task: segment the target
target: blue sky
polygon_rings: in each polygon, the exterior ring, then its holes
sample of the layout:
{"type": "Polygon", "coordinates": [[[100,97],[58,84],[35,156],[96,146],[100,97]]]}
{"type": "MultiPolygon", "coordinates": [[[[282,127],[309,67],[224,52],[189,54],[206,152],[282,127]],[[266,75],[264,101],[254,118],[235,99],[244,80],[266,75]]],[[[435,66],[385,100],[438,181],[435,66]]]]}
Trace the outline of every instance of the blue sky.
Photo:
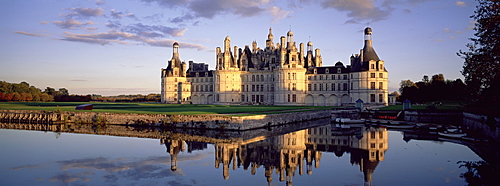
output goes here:
{"type": "Polygon", "coordinates": [[[373,45],[380,58],[385,61],[389,76],[389,88],[391,92],[397,90],[401,80],[420,81],[423,75],[444,74],[446,79],[464,79],[460,72],[464,61],[455,54],[459,49],[466,50],[465,46],[473,35],[474,20],[468,17],[473,14],[477,2],[470,0],[459,1],[447,0],[291,0],[284,1],[270,0],[87,0],[78,1],[46,0],[34,1],[2,0],[0,4],[0,80],[15,83],[25,81],[43,90],[48,86],[55,88],[67,88],[71,94],[96,94],[107,95],[160,93],[160,69],[167,67],[167,62],[172,56],[172,42],[179,42],[181,60],[209,63],[211,69],[215,68],[215,47],[222,47],[224,38],[230,36],[232,46],[244,47],[256,40],[259,47],[264,48],[269,28],[272,27],[275,43],[291,29],[294,33],[296,44],[312,41],[315,48],[320,48],[324,66],[333,65],[340,60],[347,65],[352,54],[357,54],[363,46],[363,30],[368,24],[373,30],[373,45]]]}

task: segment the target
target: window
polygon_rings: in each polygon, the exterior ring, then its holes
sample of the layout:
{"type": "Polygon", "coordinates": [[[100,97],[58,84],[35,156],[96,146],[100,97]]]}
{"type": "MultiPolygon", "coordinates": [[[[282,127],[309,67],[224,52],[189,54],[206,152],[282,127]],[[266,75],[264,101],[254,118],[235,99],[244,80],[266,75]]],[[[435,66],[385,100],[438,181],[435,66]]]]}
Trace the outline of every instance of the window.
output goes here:
{"type": "Polygon", "coordinates": [[[371,131],[370,134],[370,138],[372,139],[376,139],[376,135],[375,131],[371,131]]]}
{"type": "Polygon", "coordinates": [[[331,91],[335,91],[335,84],[333,83],[332,82],[331,91]]]}
{"type": "Polygon", "coordinates": [[[379,131],[379,139],[383,139],[384,135],[383,131],[379,131]]]}
{"type": "Polygon", "coordinates": [[[379,73],[379,78],[383,78],[383,73],[379,73]]]}
{"type": "Polygon", "coordinates": [[[375,102],[375,94],[370,94],[370,102],[375,102]]]}
{"type": "Polygon", "coordinates": [[[341,68],[337,68],[337,73],[341,73],[341,68]]]}
{"type": "Polygon", "coordinates": [[[321,74],[319,77],[320,80],[323,80],[323,76],[321,74]]]}
{"type": "Polygon", "coordinates": [[[255,102],[255,95],[252,95],[252,102],[255,102]]]}
{"type": "Polygon", "coordinates": [[[260,85],[261,89],[261,91],[264,91],[264,85],[260,85]]]}
{"type": "Polygon", "coordinates": [[[308,84],[308,89],[306,90],[311,91],[311,84],[308,84]]]}
{"type": "Polygon", "coordinates": [[[331,78],[333,80],[335,80],[335,75],[332,75],[331,78]]]}
{"type": "Polygon", "coordinates": [[[263,75],[259,76],[261,77],[261,81],[264,81],[264,76],[263,75]]]}
{"type": "Polygon", "coordinates": [[[379,89],[383,89],[384,87],[383,86],[383,82],[379,82],[379,89]]]}
{"type": "Polygon", "coordinates": [[[252,75],[252,82],[255,82],[255,75],[252,75]]]}
{"type": "Polygon", "coordinates": [[[346,80],[348,79],[348,76],[347,75],[343,75],[343,79],[346,80]]]}
{"type": "Polygon", "coordinates": [[[291,74],[289,72],[288,74],[288,80],[292,79],[291,78],[291,74]]]}
{"type": "Polygon", "coordinates": [[[379,103],[382,103],[383,101],[383,94],[379,94],[379,103]]]}
{"type": "Polygon", "coordinates": [[[295,91],[296,91],[296,83],[293,83],[292,86],[292,90],[295,91]]]}
{"type": "Polygon", "coordinates": [[[376,148],[376,144],[375,143],[371,143],[370,146],[370,148],[376,148]]]}
{"type": "Polygon", "coordinates": [[[241,95],[241,102],[244,102],[245,100],[245,95],[241,95]]]}
{"type": "MultiPolygon", "coordinates": [[[[243,93],[245,88],[244,87],[246,86],[242,85],[241,86],[241,90],[243,93]]],[[[243,99],[242,98],[242,100],[243,100],[243,99]]]]}
{"type": "Polygon", "coordinates": [[[338,89],[340,92],[341,88],[341,83],[338,83],[338,89]]]}
{"type": "Polygon", "coordinates": [[[375,78],[375,73],[371,73],[370,76],[370,78],[375,78]]]}
{"type": "Polygon", "coordinates": [[[351,90],[353,90],[353,86],[354,88],[352,81],[350,85],[351,90]]]}
{"type": "Polygon", "coordinates": [[[375,88],[375,82],[370,82],[370,87],[373,91],[375,88]]]}
{"type": "Polygon", "coordinates": [[[328,87],[329,88],[327,83],[326,85],[325,83],[325,90],[328,91],[328,87]]]}
{"type": "Polygon", "coordinates": [[[375,64],[371,64],[370,66],[371,68],[369,69],[375,69],[375,64]]]}
{"type": "Polygon", "coordinates": [[[255,85],[252,85],[252,92],[255,92],[255,85]]]}
{"type": "Polygon", "coordinates": [[[297,94],[293,94],[292,97],[292,102],[297,102],[296,95],[297,94]]]}
{"type": "Polygon", "coordinates": [[[383,68],[383,64],[380,64],[380,70],[381,70],[385,69],[383,68]]]}
{"type": "Polygon", "coordinates": [[[313,90],[316,91],[317,91],[317,85],[315,83],[313,86],[313,90]]]}
{"type": "Polygon", "coordinates": [[[343,83],[343,89],[344,91],[348,90],[348,84],[347,83],[343,83]]]}
{"type": "Polygon", "coordinates": [[[288,97],[287,101],[290,102],[291,98],[289,93],[287,96],[287,99],[288,97]]]}
{"type": "Polygon", "coordinates": [[[319,84],[319,91],[323,91],[323,84],[319,84]]]}

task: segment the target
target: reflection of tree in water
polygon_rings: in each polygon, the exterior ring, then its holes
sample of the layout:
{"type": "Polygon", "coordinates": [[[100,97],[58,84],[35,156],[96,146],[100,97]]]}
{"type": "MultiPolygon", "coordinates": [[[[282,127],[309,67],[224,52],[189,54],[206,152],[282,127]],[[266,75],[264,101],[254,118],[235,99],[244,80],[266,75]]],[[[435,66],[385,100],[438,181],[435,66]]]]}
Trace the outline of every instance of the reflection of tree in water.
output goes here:
{"type": "Polygon", "coordinates": [[[485,186],[492,185],[497,185],[498,183],[497,178],[499,178],[500,176],[500,172],[499,168],[485,161],[460,161],[456,163],[461,165],[458,168],[465,167],[467,168],[467,172],[460,174],[460,177],[465,179],[465,181],[470,185],[474,185],[472,186],[479,185],[487,185],[485,186]]]}

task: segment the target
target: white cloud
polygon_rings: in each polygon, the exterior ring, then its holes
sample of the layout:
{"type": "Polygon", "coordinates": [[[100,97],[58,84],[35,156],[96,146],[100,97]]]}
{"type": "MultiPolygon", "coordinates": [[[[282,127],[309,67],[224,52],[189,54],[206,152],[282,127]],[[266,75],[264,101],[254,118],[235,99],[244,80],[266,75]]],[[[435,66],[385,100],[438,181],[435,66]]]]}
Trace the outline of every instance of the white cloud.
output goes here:
{"type": "Polygon", "coordinates": [[[67,14],[63,14],[63,16],[70,18],[75,18],[73,17],[81,18],[96,17],[105,15],[104,14],[104,10],[101,8],[69,8],[68,10],[74,11],[67,14]]]}
{"type": "Polygon", "coordinates": [[[465,2],[461,1],[457,1],[455,4],[456,6],[463,7],[467,6],[465,2]]]}
{"type": "Polygon", "coordinates": [[[47,35],[32,33],[30,33],[22,31],[17,31],[13,33],[24,35],[29,36],[42,37],[47,35]]]}
{"type": "Polygon", "coordinates": [[[273,22],[277,21],[284,18],[293,11],[287,11],[276,6],[273,6],[269,0],[141,0],[150,4],[157,4],[163,7],[172,8],[185,9],[184,14],[170,19],[170,22],[175,23],[184,23],[188,21],[192,21],[196,19],[203,18],[211,19],[218,15],[231,14],[243,17],[251,17],[267,13],[271,14],[273,17],[273,22]]]}
{"type": "Polygon", "coordinates": [[[290,13],[293,13],[293,11],[287,11],[278,7],[274,6],[268,9],[268,10],[270,13],[274,18],[272,22],[277,22],[282,19],[286,18],[290,13]]]}
{"type": "Polygon", "coordinates": [[[121,19],[122,17],[126,17],[134,19],[138,19],[137,18],[133,13],[127,13],[119,12],[113,9],[111,9],[111,16],[116,19],[121,19]]]}
{"type": "Polygon", "coordinates": [[[384,2],[385,7],[378,7],[374,4],[373,0],[325,0],[320,4],[325,8],[332,8],[338,11],[343,12],[347,12],[347,16],[351,18],[350,20],[346,21],[346,23],[359,23],[363,21],[379,21],[387,18],[391,13],[393,9],[387,1],[384,2]]]}
{"type": "Polygon", "coordinates": [[[63,21],[54,21],[52,22],[61,28],[66,29],[75,29],[80,27],[94,24],[95,23],[91,21],[81,22],[71,19],[67,19],[63,21]]]}
{"type": "MultiPolygon", "coordinates": [[[[113,43],[126,45],[131,44],[140,44],[158,47],[172,47],[172,44],[177,40],[169,39],[160,39],[150,38],[140,35],[124,32],[110,32],[106,33],[86,34],[76,34],[68,32],[65,32],[65,36],[61,40],[75,42],[79,42],[93,44],[106,45],[113,44],[113,43]]],[[[189,48],[199,50],[199,51],[208,49],[207,47],[202,45],[184,42],[178,42],[182,48],[189,48]]]]}

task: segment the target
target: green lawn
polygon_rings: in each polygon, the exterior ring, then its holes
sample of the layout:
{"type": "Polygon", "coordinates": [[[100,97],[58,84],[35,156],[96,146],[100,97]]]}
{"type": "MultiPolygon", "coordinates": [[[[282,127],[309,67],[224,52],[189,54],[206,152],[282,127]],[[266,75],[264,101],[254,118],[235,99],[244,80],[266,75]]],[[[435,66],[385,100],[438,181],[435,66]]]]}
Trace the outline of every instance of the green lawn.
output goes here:
{"type": "Polygon", "coordinates": [[[304,109],[311,110],[321,110],[330,109],[333,107],[303,106],[275,106],[253,105],[191,105],[169,104],[145,103],[109,103],[67,102],[0,102],[0,110],[39,110],[54,111],[59,110],[63,111],[84,112],[97,112],[120,113],[131,113],[154,114],[179,114],[186,115],[209,114],[229,114],[248,115],[263,114],[295,111],[304,109]],[[76,106],[82,104],[93,104],[93,110],[89,111],[75,110],[76,106]]]}

